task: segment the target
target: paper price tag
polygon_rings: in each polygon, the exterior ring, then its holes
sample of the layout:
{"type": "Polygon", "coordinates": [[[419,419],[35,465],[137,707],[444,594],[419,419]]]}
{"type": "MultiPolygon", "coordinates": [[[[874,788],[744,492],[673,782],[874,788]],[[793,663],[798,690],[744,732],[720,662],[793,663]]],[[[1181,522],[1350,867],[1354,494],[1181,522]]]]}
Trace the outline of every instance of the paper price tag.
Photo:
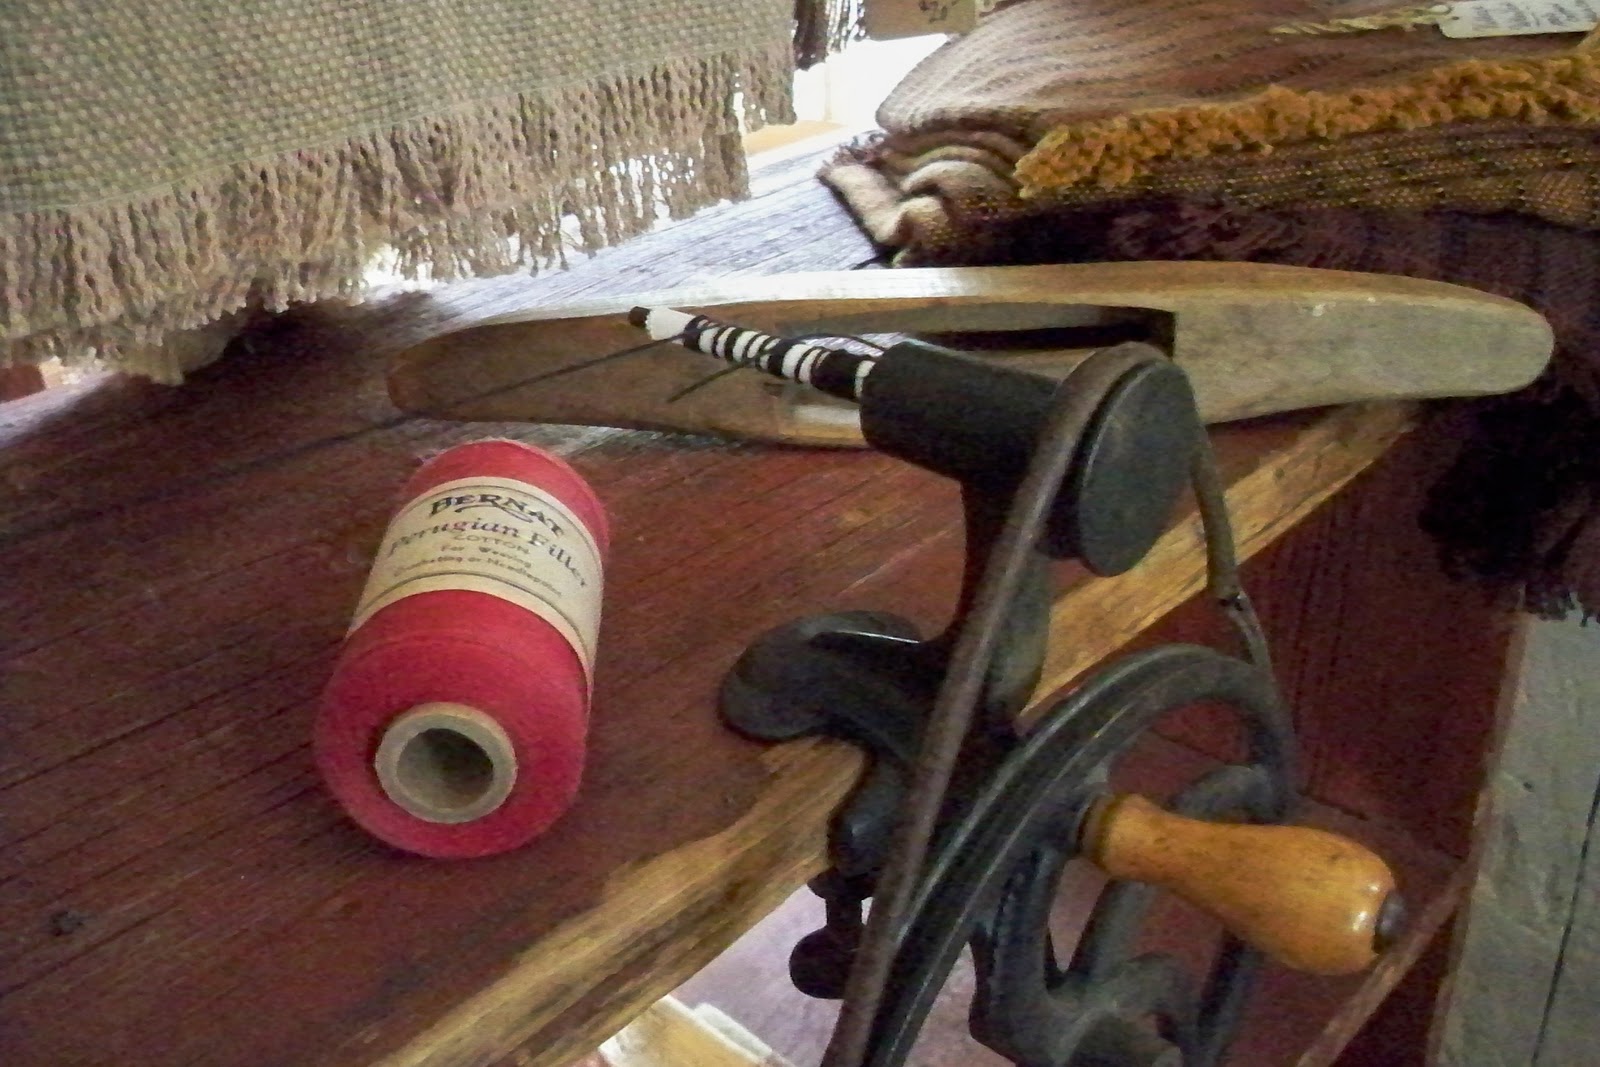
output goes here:
{"type": "Polygon", "coordinates": [[[976,28],[981,0],[866,0],[863,15],[863,24],[868,37],[878,40],[933,34],[955,34],[968,32],[976,28]]]}
{"type": "Polygon", "coordinates": [[[1600,0],[1467,0],[1450,5],[1449,13],[1437,22],[1441,31],[1446,37],[1459,39],[1554,33],[1585,32],[1600,24],[1600,0]]]}

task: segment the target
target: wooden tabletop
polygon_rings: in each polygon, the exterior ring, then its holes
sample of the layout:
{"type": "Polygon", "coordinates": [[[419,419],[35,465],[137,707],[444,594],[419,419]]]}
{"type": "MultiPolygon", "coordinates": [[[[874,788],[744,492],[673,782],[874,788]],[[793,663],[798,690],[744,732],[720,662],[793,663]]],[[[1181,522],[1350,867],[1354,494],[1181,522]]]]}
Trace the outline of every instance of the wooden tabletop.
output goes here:
{"type": "MultiPolygon", "coordinates": [[[[665,236],[602,255],[564,275],[482,282],[362,308],[294,314],[251,334],[244,349],[179,390],[111,379],[52,391],[0,407],[0,1059],[8,1064],[151,1065],[558,1064],[577,1057],[700,966],[822,866],[824,823],[859,766],[851,750],[818,742],[768,749],[736,738],[716,720],[714,692],[740,650],[763,630],[809,612],[848,608],[891,609],[933,629],[950,609],[961,550],[954,486],[873,453],[821,453],[620,431],[398,420],[382,389],[381,368],[396,349],[428,333],[525,302],[691,282],[723,272],[831,268],[867,263],[872,252],[798,165],[761,175],[757,198],[665,236]],[[479,862],[441,863],[397,854],[362,834],[321,790],[307,749],[312,714],[396,491],[421,456],[456,441],[505,433],[567,454],[608,504],[614,527],[586,779],[574,810],[528,849],[479,862]]],[[[1308,413],[1216,432],[1244,551],[1263,547],[1384,452],[1411,424],[1407,407],[1379,406],[1308,413]]],[[[1203,569],[1194,521],[1185,517],[1134,573],[1092,583],[1065,569],[1047,690],[1106,656],[1199,588],[1203,569]]]]}

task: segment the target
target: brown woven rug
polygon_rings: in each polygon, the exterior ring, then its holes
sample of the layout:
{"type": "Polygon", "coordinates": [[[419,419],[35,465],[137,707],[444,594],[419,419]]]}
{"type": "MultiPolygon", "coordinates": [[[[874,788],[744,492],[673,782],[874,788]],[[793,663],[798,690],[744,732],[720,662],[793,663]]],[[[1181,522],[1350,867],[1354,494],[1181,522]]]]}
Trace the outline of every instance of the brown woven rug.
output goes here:
{"type": "Polygon", "coordinates": [[[1395,5],[1261,0],[1021,0],[924,61],[879,110],[883,134],[845,153],[823,175],[900,266],[1154,259],[1242,260],[1410,275],[1469,285],[1526,302],[1549,317],[1558,335],[1558,352],[1548,372],[1527,391],[1464,405],[1470,428],[1456,467],[1433,491],[1425,519],[1452,570],[1537,613],[1600,615],[1600,239],[1600,57],[1566,36],[1454,41],[1429,28],[1324,37],[1270,33],[1288,23],[1326,21],[1395,5]]]}
{"type": "Polygon", "coordinates": [[[1429,27],[1326,37],[1273,33],[1291,24],[1343,17],[1393,4],[1315,0],[1026,0],[996,12],[979,29],[927,58],[879,109],[884,135],[840,159],[823,177],[851,203],[869,232],[905,265],[959,262],[990,221],[1045,220],[1059,207],[1136,202],[1155,197],[1223,197],[1238,204],[1523,213],[1573,227],[1600,228],[1600,54],[1579,49],[1574,35],[1451,40],[1429,27]]]}

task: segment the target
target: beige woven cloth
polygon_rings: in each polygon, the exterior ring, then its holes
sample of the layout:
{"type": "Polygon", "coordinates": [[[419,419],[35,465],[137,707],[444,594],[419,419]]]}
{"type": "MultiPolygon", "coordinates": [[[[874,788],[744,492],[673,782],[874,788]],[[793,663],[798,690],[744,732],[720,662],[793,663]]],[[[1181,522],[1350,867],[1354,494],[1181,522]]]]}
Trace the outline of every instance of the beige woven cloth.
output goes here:
{"type": "MultiPolygon", "coordinates": [[[[253,303],[272,307],[355,292],[376,248],[393,247],[403,271],[444,277],[558,263],[569,244],[592,249],[742,191],[746,180],[738,128],[789,118],[796,0],[243,0],[8,1],[0,7],[0,364],[56,355],[174,379],[182,370],[162,339],[253,303]]],[[[836,24],[840,0],[799,0],[809,26],[836,24]]]]}
{"type": "Polygon", "coordinates": [[[1283,27],[1396,9],[1378,0],[1025,0],[999,10],[973,33],[933,54],[905,79],[879,110],[884,137],[831,168],[824,178],[845,196],[876,240],[899,251],[901,263],[984,262],[971,246],[1006,239],[1065,210],[1136,202],[1155,197],[1219,197],[1247,207],[1310,206],[1522,212],[1565,225],[1600,229],[1600,53],[1580,51],[1574,34],[1455,41],[1431,27],[1324,36],[1272,32],[1283,27]]]}

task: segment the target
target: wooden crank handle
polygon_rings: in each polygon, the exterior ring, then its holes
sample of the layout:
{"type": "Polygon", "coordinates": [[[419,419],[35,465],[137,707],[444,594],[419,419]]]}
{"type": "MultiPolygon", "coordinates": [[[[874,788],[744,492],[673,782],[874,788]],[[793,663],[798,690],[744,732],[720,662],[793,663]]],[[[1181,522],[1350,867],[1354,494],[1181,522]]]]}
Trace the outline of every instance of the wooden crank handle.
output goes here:
{"type": "Polygon", "coordinates": [[[1298,826],[1215,823],[1178,816],[1135,794],[1104,797],[1091,812],[1083,836],[1083,853],[1114,878],[1146,882],[1168,890],[1212,914],[1237,937],[1290,968],[1325,975],[1351,974],[1371,965],[1404,920],[1392,872],[1381,858],[1352,840],[1320,830],[1298,826]]]}

